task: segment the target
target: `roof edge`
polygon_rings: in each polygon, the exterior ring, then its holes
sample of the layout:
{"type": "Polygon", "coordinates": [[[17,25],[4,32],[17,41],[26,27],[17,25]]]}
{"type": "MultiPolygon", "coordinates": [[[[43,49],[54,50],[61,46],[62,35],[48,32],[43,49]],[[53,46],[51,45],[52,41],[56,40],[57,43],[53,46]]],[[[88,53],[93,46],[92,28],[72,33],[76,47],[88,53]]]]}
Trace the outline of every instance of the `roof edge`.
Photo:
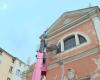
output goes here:
{"type": "Polygon", "coordinates": [[[0,51],[1,49],[3,53],[4,52],[9,56],[13,58],[15,58],[26,65],[27,65],[25,62],[16,57],[12,55],[2,48],[0,48],[0,51]]]}

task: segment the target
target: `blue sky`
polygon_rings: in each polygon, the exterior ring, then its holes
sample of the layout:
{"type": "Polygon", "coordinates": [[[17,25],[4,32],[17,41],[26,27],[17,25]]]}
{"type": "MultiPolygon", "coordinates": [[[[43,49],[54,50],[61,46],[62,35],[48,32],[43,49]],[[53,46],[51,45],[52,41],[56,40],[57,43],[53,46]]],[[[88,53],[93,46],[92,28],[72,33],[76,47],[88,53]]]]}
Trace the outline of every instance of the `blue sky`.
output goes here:
{"type": "Polygon", "coordinates": [[[94,6],[100,6],[100,0],[0,0],[0,47],[2,48],[14,56],[18,57],[20,59],[25,62],[27,62],[27,60],[30,56],[31,60],[31,64],[33,62],[35,62],[35,57],[36,51],[39,45],[39,37],[42,33],[44,31],[60,16],[63,12],[72,10],[84,8],[89,7],[89,3],[90,4],[94,6]]]}

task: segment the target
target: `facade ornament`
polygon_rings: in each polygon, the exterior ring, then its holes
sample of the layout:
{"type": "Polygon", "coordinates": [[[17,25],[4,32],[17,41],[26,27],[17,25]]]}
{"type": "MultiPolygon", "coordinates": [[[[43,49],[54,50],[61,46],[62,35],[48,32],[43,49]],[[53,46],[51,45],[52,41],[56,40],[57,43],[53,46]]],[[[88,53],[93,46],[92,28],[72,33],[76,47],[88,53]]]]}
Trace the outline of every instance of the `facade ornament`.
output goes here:
{"type": "Polygon", "coordinates": [[[96,65],[96,70],[100,70],[100,54],[97,59],[95,58],[92,59],[96,65]]]}
{"type": "Polygon", "coordinates": [[[76,76],[74,69],[70,69],[72,68],[68,69],[67,74],[67,80],[75,80],[75,76],[76,76]]]}
{"type": "Polygon", "coordinates": [[[99,78],[100,80],[100,56],[99,54],[98,58],[92,58],[92,59],[96,65],[96,69],[92,75],[91,76],[91,80],[96,80],[96,78],[99,78]]]}

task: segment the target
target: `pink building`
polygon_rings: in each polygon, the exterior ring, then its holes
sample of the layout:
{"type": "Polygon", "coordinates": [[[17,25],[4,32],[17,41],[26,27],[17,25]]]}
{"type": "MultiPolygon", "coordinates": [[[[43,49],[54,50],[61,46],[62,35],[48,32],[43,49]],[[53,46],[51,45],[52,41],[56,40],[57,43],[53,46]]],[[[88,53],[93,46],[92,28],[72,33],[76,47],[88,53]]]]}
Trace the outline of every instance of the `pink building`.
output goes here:
{"type": "Polygon", "coordinates": [[[91,7],[83,9],[76,10],[74,11],[64,12],[51,26],[47,31],[48,33],[48,43],[49,49],[48,53],[49,61],[48,70],[46,78],[46,80],[100,80],[100,8],[96,6],[95,7],[91,7]]]}

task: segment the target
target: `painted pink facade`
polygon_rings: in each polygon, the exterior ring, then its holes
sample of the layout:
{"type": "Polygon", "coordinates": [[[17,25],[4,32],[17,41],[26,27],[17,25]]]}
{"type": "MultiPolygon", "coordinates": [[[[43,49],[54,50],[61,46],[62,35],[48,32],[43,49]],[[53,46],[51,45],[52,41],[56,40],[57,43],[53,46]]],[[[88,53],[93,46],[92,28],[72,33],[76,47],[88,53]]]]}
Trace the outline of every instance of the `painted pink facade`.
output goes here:
{"type": "MultiPolygon", "coordinates": [[[[48,35],[48,47],[49,45],[48,54],[48,64],[47,71],[46,80],[100,80],[100,8],[96,6],[92,7],[90,7],[88,8],[82,9],[66,12],[63,13],[60,18],[55,21],[47,31],[48,35]]],[[[37,67],[35,68],[37,68],[41,67],[41,65],[37,67]]],[[[40,58],[39,62],[42,63],[40,58]]],[[[39,74],[41,73],[36,72],[39,74]]],[[[37,79],[39,80],[41,78],[37,79]]],[[[33,80],[35,80],[34,78],[33,80]]]]}
{"type": "Polygon", "coordinates": [[[100,80],[100,24],[100,9],[97,7],[91,7],[87,8],[73,11],[66,12],[63,14],[61,16],[48,30],[48,43],[49,47],[53,45],[55,45],[60,48],[58,49],[61,51],[57,52],[57,49],[52,49],[48,51],[49,58],[48,63],[49,61],[47,76],[46,75],[46,80],[100,80]]]}

